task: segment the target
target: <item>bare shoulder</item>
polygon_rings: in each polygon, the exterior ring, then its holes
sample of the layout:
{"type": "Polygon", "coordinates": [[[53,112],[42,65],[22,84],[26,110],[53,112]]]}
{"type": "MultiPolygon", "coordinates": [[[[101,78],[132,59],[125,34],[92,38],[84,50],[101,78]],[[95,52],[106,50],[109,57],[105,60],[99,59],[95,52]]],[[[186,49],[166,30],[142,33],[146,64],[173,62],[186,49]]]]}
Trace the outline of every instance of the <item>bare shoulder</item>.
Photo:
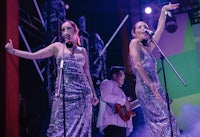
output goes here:
{"type": "Polygon", "coordinates": [[[50,45],[52,45],[52,46],[58,49],[62,48],[62,45],[64,45],[60,42],[56,42],[50,45]]]}
{"type": "Polygon", "coordinates": [[[83,47],[79,46],[77,46],[77,49],[80,51],[85,51],[87,50],[83,47]]]}
{"type": "Polygon", "coordinates": [[[137,39],[133,39],[130,41],[129,48],[131,50],[136,49],[140,49],[140,41],[137,39]]]}
{"type": "Polygon", "coordinates": [[[63,44],[60,42],[56,42],[54,43],[53,43],[49,46],[52,46],[56,54],[58,54],[63,48],[63,44]]]}
{"type": "Polygon", "coordinates": [[[140,41],[137,39],[132,39],[130,43],[130,46],[134,46],[139,44],[140,41]]]}
{"type": "Polygon", "coordinates": [[[77,46],[77,52],[84,54],[88,53],[87,52],[85,48],[83,47],[77,46]]]}

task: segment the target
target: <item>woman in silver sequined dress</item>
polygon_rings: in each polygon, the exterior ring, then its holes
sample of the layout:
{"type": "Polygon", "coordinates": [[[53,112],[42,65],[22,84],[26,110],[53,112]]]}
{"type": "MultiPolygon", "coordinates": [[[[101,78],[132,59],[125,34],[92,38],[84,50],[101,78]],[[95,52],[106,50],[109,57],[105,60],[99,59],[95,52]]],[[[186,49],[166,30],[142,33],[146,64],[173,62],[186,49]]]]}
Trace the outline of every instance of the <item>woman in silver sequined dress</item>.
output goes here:
{"type": "MultiPolygon", "coordinates": [[[[148,30],[148,26],[144,21],[139,21],[133,26],[132,33],[134,39],[132,39],[129,45],[129,49],[130,59],[133,71],[136,77],[136,87],[135,89],[136,95],[140,103],[143,110],[145,120],[148,131],[150,137],[171,137],[171,131],[169,114],[167,105],[165,93],[162,88],[158,78],[156,66],[156,61],[151,54],[155,46],[152,42],[148,42],[149,36],[145,30],[148,30]]],[[[168,10],[173,10],[178,8],[179,4],[169,4],[162,7],[161,14],[159,19],[157,28],[155,32],[152,37],[157,42],[158,42],[164,29],[167,14],[170,14],[168,10]]],[[[176,137],[180,135],[180,132],[176,122],[176,120],[172,112],[170,112],[173,132],[173,137],[176,137]]]]}
{"type": "Polygon", "coordinates": [[[92,80],[90,75],[89,68],[88,57],[85,48],[78,46],[80,44],[79,31],[76,25],[73,21],[68,20],[62,24],[61,28],[62,36],[64,39],[64,43],[56,42],[36,52],[32,53],[15,49],[13,48],[12,39],[5,45],[6,50],[10,53],[17,56],[28,59],[42,59],[54,56],[56,57],[57,63],[58,73],[56,83],[56,89],[55,94],[53,97],[53,101],[50,121],[49,128],[47,132],[47,136],[52,137],[64,137],[64,130],[66,134],[65,137],[91,137],[91,130],[92,108],[92,104],[95,105],[98,103],[98,99],[95,93],[92,80]],[[59,82],[61,74],[62,71],[62,75],[64,78],[64,90],[59,86],[59,82]],[[60,72],[60,63],[63,58],[63,68],[60,72]],[[65,107],[63,108],[63,95],[64,97],[65,107]],[[64,122],[64,117],[63,109],[65,111],[65,125],[64,122]]]}

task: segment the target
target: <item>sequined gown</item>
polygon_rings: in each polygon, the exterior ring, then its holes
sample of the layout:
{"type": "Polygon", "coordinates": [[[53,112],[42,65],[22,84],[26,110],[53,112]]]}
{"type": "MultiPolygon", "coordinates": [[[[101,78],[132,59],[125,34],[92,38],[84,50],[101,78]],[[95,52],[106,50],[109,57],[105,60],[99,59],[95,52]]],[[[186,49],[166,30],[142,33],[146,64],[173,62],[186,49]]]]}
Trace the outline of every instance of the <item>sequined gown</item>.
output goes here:
{"type": "MultiPolygon", "coordinates": [[[[153,137],[171,137],[170,119],[166,102],[162,101],[155,97],[155,96],[148,86],[140,77],[136,70],[134,70],[133,66],[133,62],[131,62],[132,66],[132,68],[136,76],[136,85],[135,89],[136,95],[141,104],[141,105],[146,123],[147,128],[150,135],[148,136],[153,137]]],[[[166,99],[165,92],[162,88],[158,78],[156,66],[157,66],[156,59],[151,55],[147,53],[144,53],[141,49],[141,53],[140,53],[142,64],[144,68],[151,80],[156,86],[159,92],[162,96],[165,101],[165,97],[166,99]]],[[[177,125],[175,117],[171,111],[171,118],[173,130],[173,133],[174,137],[176,137],[180,135],[179,129],[177,125]]]]}
{"type": "MultiPolygon", "coordinates": [[[[63,70],[65,87],[65,103],[66,133],[66,137],[91,137],[91,123],[92,109],[91,98],[92,100],[91,92],[91,88],[89,84],[86,76],[84,72],[83,68],[85,61],[85,57],[81,54],[75,54],[71,55],[65,55],[64,60],[63,70]]],[[[47,136],[50,137],[64,137],[63,111],[62,94],[59,95],[61,96],[53,96],[53,100],[51,116],[49,127],[47,131],[47,136]]],[[[62,59],[57,59],[57,64],[59,70],[60,64],[60,60],[62,59]]],[[[58,81],[56,84],[56,91],[58,88],[58,81]]],[[[63,93],[62,89],[60,93],[63,93]]]]}

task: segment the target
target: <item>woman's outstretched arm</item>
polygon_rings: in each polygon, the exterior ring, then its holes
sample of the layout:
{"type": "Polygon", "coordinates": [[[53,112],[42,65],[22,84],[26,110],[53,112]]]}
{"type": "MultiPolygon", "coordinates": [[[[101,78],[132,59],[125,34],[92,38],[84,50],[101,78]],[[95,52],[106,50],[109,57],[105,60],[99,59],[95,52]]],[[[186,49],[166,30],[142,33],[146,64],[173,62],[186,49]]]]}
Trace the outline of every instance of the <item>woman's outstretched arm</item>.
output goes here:
{"type": "Polygon", "coordinates": [[[50,57],[54,55],[55,55],[55,53],[57,50],[56,46],[55,48],[56,43],[54,43],[38,51],[33,53],[26,51],[24,51],[16,49],[13,48],[13,44],[11,39],[9,39],[9,41],[5,46],[5,48],[9,53],[19,57],[33,60],[36,59],[42,59],[50,57]]]}

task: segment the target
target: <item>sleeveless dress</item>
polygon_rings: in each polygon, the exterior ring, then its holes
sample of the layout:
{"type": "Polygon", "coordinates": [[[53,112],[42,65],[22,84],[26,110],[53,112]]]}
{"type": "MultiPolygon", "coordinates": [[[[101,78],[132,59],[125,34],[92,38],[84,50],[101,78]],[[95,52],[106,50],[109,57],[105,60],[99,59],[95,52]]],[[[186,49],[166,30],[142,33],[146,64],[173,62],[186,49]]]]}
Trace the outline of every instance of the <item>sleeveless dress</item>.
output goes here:
{"type": "MultiPolygon", "coordinates": [[[[86,76],[84,72],[83,67],[85,62],[85,58],[82,54],[78,53],[73,53],[75,54],[71,55],[66,54],[64,57],[63,73],[64,77],[65,97],[65,107],[66,133],[66,137],[91,137],[91,129],[92,107],[92,91],[86,76]]],[[[47,131],[47,136],[50,137],[64,137],[64,125],[63,120],[64,122],[63,113],[63,98],[62,83],[61,85],[61,89],[60,93],[62,93],[58,96],[54,95],[53,97],[53,101],[51,113],[51,117],[50,121],[49,128],[47,131]]],[[[60,67],[60,63],[61,59],[59,57],[57,60],[58,71],[60,67]]],[[[56,89],[58,89],[58,80],[56,84],[56,89]]],[[[59,77],[59,72],[58,75],[59,77]]]]}
{"type": "MultiPolygon", "coordinates": [[[[132,68],[136,76],[136,85],[135,89],[136,95],[141,105],[141,107],[143,111],[146,124],[148,131],[150,137],[171,137],[171,131],[169,113],[167,105],[167,103],[162,100],[159,100],[153,93],[150,89],[149,87],[140,77],[138,73],[133,67],[134,62],[131,62],[132,68]]],[[[159,81],[159,79],[157,73],[157,64],[156,60],[151,54],[145,53],[141,50],[140,54],[141,58],[142,66],[143,64],[144,69],[151,80],[157,88],[163,99],[166,100],[166,97],[165,92],[162,87],[159,81]]],[[[170,111],[172,127],[173,131],[173,137],[176,137],[180,135],[180,132],[178,127],[176,121],[174,114],[170,111]]]]}

